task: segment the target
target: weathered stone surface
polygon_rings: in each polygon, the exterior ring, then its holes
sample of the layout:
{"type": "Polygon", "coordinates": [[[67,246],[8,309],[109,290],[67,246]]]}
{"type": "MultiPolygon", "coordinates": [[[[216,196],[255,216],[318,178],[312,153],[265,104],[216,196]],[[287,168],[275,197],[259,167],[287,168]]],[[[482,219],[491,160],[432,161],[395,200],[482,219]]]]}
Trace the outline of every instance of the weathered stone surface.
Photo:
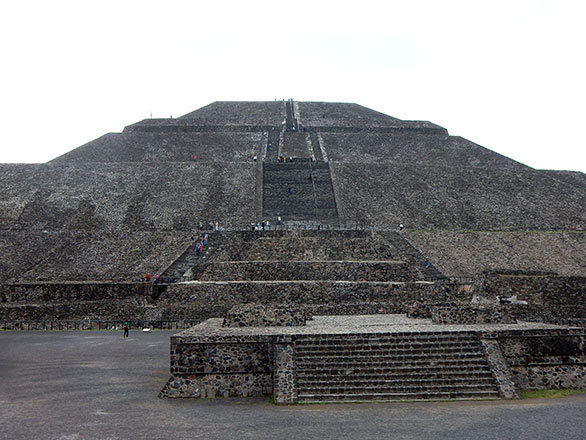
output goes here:
{"type": "Polygon", "coordinates": [[[431,309],[431,317],[433,322],[439,324],[472,324],[495,323],[516,323],[516,319],[511,314],[508,308],[503,307],[475,308],[468,306],[438,306],[431,309]]]}
{"type": "Polygon", "coordinates": [[[510,369],[505,358],[502,353],[497,340],[496,339],[482,338],[480,340],[487,357],[488,363],[498,385],[500,398],[511,399],[517,399],[521,397],[518,385],[513,378],[513,374],[510,369]]]}
{"type": "Polygon", "coordinates": [[[249,326],[253,327],[272,326],[300,326],[305,325],[306,320],[311,318],[300,307],[291,305],[275,306],[269,306],[261,304],[249,303],[232,307],[225,316],[223,323],[223,327],[242,327],[249,326]]]}
{"type": "Polygon", "coordinates": [[[290,327],[222,327],[222,319],[212,319],[171,338],[171,377],[161,394],[167,397],[211,397],[256,395],[273,393],[276,403],[289,403],[300,401],[425,399],[430,398],[519,398],[519,388],[555,385],[584,387],[584,330],[541,324],[477,324],[442,326],[425,319],[411,319],[395,315],[317,317],[306,326],[290,327]]]}
{"type": "MultiPolygon", "coordinates": [[[[586,261],[586,234],[581,230],[518,230],[526,228],[511,221],[507,228],[511,231],[486,231],[489,225],[480,226],[480,230],[475,231],[465,226],[466,231],[440,230],[412,231],[410,227],[404,232],[405,236],[425,254],[442,272],[451,277],[465,278],[480,277],[487,271],[507,272],[516,271],[549,273],[567,277],[574,276],[583,277],[585,272],[584,261],[586,261]]],[[[535,212],[534,217],[541,219],[541,215],[535,212]]],[[[542,228],[549,229],[554,228],[544,224],[542,228]]],[[[494,226],[502,230],[506,225],[494,226]]],[[[575,228],[569,227],[569,229],[580,229],[578,224],[575,228]]],[[[549,219],[555,224],[558,220],[549,219]]]]}

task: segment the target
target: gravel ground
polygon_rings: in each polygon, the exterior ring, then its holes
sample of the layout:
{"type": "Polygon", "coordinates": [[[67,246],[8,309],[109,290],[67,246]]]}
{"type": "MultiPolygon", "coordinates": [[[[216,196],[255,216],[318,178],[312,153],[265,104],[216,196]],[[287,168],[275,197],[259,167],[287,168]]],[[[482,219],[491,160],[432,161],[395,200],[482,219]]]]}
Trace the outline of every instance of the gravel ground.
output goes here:
{"type": "Polygon", "coordinates": [[[235,399],[201,400],[192,399],[162,400],[156,397],[168,377],[169,336],[174,332],[159,331],[150,333],[131,331],[129,339],[123,339],[121,332],[0,332],[0,439],[189,439],[193,438],[220,439],[235,437],[241,439],[351,438],[434,439],[584,439],[586,431],[586,395],[546,400],[462,402],[427,402],[360,404],[274,406],[266,399],[235,399]]]}

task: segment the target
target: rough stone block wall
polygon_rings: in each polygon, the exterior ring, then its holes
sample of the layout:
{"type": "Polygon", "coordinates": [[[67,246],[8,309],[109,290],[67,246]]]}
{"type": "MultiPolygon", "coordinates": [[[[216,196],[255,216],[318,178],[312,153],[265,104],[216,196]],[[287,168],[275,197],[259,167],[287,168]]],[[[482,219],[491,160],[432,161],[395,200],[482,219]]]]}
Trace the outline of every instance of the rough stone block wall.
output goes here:
{"type": "Polygon", "coordinates": [[[267,395],[271,394],[272,386],[272,375],[259,373],[246,373],[244,374],[237,373],[229,375],[219,374],[189,375],[176,375],[171,377],[158,396],[170,398],[183,397],[215,398],[222,397],[253,397],[267,395]]]}
{"type": "MultiPolygon", "coordinates": [[[[162,313],[162,319],[203,319],[225,316],[229,309],[235,305],[249,303],[258,303],[271,305],[286,304],[302,305],[304,310],[312,314],[345,314],[352,313],[365,314],[370,310],[374,313],[405,313],[407,305],[413,302],[438,302],[443,303],[456,301],[455,286],[449,283],[401,283],[351,282],[221,282],[173,284],[159,298],[158,306],[162,313]]],[[[469,302],[472,297],[461,294],[457,296],[464,302],[469,302]]]]}
{"type": "Polygon", "coordinates": [[[153,291],[151,283],[71,283],[37,283],[4,285],[0,287],[0,320],[7,321],[14,321],[27,320],[34,321],[41,320],[118,319],[124,320],[129,319],[160,319],[160,313],[154,304],[153,291]]]}
{"type": "Polygon", "coordinates": [[[261,262],[243,262],[209,263],[203,271],[199,277],[200,280],[237,281],[254,281],[287,280],[291,281],[302,280],[394,281],[416,281],[418,274],[416,269],[404,261],[386,262],[328,262],[282,261],[276,262],[265,261],[261,262]]]}
{"type": "Polygon", "coordinates": [[[171,373],[184,375],[201,374],[272,373],[271,345],[266,342],[232,343],[171,343],[171,373]]]}
{"type": "Polygon", "coordinates": [[[531,305],[537,304],[547,306],[563,305],[582,306],[586,305],[586,276],[571,276],[566,277],[547,275],[530,275],[510,273],[490,274],[480,279],[480,285],[477,290],[479,295],[488,298],[495,298],[499,296],[509,296],[516,295],[518,300],[525,300],[531,305]]]}
{"type": "Polygon", "coordinates": [[[161,392],[159,397],[239,397],[258,396],[270,394],[273,386],[273,347],[270,337],[263,336],[215,338],[211,337],[187,337],[184,332],[171,337],[170,364],[171,377],[161,392]]]}
{"type": "Polygon", "coordinates": [[[561,329],[538,332],[527,332],[519,331],[501,332],[498,336],[498,343],[502,353],[506,359],[512,373],[513,381],[522,389],[574,388],[586,389],[586,353],[584,343],[584,329],[561,329]]]}
{"type": "Polygon", "coordinates": [[[431,317],[433,322],[437,324],[469,324],[498,323],[509,324],[517,322],[510,312],[507,308],[499,307],[486,308],[480,309],[467,306],[440,306],[431,308],[431,317]]]}
{"type": "Polygon", "coordinates": [[[571,388],[572,389],[586,389],[586,372],[584,362],[580,365],[565,364],[551,365],[542,365],[512,366],[511,368],[513,375],[515,381],[521,389],[530,390],[571,388]]]}
{"type": "Polygon", "coordinates": [[[274,364],[273,389],[274,399],[276,403],[292,403],[297,401],[298,388],[296,383],[295,354],[293,343],[283,340],[287,338],[280,338],[274,346],[274,364]]]}
{"type": "Polygon", "coordinates": [[[493,375],[497,383],[499,390],[499,394],[501,398],[510,399],[516,399],[520,398],[519,385],[514,381],[514,376],[509,367],[496,339],[497,338],[481,338],[481,342],[493,375]]]}
{"type": "Polygon", "coordinates": [[[256,304],[243,304],[232,307],[227,313],[222,325],[224,327],[246,327],[251,326],[255,327],[272,326],[304,326],[307,319],[311,319],[311,316],[306,314],[297,306],[268,306],[261,304],[256,304]]]}

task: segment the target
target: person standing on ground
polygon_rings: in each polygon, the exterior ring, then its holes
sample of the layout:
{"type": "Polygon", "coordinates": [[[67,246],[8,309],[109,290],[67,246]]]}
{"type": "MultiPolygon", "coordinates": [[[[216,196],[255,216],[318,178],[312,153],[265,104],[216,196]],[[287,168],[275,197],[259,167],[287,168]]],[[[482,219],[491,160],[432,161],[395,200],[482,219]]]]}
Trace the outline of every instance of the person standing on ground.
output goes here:
{"type": "Polygon", "coordinates": [[[123,337],[125,338],[129,337],[129,322],[125,321],[123,325],[123,328],[124,332],[123,337]]]}

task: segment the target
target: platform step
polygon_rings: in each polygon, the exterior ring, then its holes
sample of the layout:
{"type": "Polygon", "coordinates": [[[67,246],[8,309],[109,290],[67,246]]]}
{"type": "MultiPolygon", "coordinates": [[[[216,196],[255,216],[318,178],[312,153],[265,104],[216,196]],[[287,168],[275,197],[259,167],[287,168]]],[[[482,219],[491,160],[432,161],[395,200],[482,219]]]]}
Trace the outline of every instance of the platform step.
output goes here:
{"type": "Polygon", "coordinates": [[[435,392],[427,393],[423,392],[417,393],[386,393],[354,394],[307,394],[303,393],[298,395],[298,400],[305,403],[316,402],[336,402],[343,401],[350,402],[354,401],[358,402],[363,401],[393,401],[416,400],[448,400],[459,399],[463,400],[486,399],[499,399],[498,391],[475,391],[467,392],[461,391],[459,392],[435,392]]]}

